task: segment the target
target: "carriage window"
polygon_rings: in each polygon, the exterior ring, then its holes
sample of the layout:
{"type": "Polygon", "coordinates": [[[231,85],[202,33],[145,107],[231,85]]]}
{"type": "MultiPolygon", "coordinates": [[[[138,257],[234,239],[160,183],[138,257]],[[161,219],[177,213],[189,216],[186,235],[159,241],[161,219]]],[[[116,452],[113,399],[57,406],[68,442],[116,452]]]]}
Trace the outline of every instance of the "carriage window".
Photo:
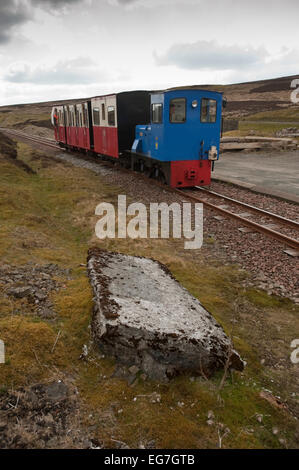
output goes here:
{"type": "Polygon", "coordinates": [[[214,123],[216,122],[217,108],[217,104],[216,100],[204,98],[201,101],[201,122],[214,123]]]}
{"type": "Polygon", "coordinates": [[[60,125],[63,126],[64,126],[64,115],[63,111],[60,111],[60,125]]]}
{"type": "Polygon", "coordinates": [[[77,127],[79,126],[78,119],[78,112],[76,106],[74,109],[74,126],[77,127]]]}
{"type": "Polygon", "coordinates": [[[115,126],[115,108],[112,106],[108,106],[107,110],[108,114],[108,125],[111,126],[115,126]]]}
{"type": "Polygon", "coordinates": [[[186,121],[186,99],[184,98],[178,98],[170,101],[170,122],[175,123],[182,123],[186,121]]]}
{"type": "Polygon", "coordinates": [[[106,119],[105,114],[105,104],[104,103],[101,105],[102,109],[102,120],[105,120],[106,119]]]}
{"type": "Polygon", "coordinates": [[[84,108],[84,125],[85,127],[89,127],[88,116],[88,110],[86,105],[84,108]]]}
{"type": "Polygon", "coordinates": [[[162,123],[163,108],[163,104],[159,103],[160,104],[152,104],[151,115],[151,119],[152,123],[158,123],[156,124],[162,123]]]}
{"type": "Polygon", "coordinates": [[[93,111],[93,123],[95,126],[99,126],[100,124],[100,112],[99,108],[94,108],[93,111]]]}

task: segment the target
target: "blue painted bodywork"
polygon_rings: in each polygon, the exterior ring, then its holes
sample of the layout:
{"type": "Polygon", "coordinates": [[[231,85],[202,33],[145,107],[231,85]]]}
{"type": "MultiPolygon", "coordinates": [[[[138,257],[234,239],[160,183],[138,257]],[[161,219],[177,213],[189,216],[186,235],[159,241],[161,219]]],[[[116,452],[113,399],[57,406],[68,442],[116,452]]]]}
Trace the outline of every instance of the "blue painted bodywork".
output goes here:
{"type": "Polygon", "coordinates": [[[179,90],[172,90],[159,93],[153,93],[151,96],[151,106],[155,103],[159,103],[163,104],[163,118],[160,124],[153,123],[136,126],[135,136],[135,140],[132,147],[132,151],[163,162],[209,159],[209,151],[213,145],[217,150],[217,160],[219,157],[219,151],[221,128],[222,104],[222,93],[204,90],[192,89],[181,89],[179,90]],[[186,101],[186,119],[183,123],[170,122],[170,100],[184,97],[186,101]],[[203,98],[216,100],[217,105],[216,122],[201,122],[201,107],[203,98]],[[197,107],[192,107],[192,102],[196,100],[198,104],[197,107]]]}

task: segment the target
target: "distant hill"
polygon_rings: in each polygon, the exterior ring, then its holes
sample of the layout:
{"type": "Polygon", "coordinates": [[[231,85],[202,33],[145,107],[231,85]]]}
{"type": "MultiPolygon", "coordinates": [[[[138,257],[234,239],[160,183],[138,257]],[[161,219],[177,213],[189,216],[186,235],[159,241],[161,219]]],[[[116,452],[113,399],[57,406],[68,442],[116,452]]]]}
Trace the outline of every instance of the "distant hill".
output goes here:
{"type": "MultiPolygon", "coordinates": [[[[191,88],[211,89],[222,92],[227,100],[227,106],[224,112],[225,119],[250,119],[278,121],[294,121],[299,122],[299,106],[292,103],[290,99],[290,95],[293,89],[290,87],[292,80],[299,79],[299,75],[227,85],[215,85],[211,84],[197,85],[184,85],[172,89],[191,88]]],[[[37,103],[6,106],[0,107],[0,126],[14,126],[21,127],[24,122],[36,125],[36,121],[40,121],[40,126],[49,127],[48,117],[52,106],[63,102],[74,103],[79,102],[85,98],[72,100],[43,102],[37,103]]]]}
{"type": "MultiPolygon", "coordinates": [[[[189,88],[204,88],[222,92],[227,100],[227,107],[224,113],[226,117],[237,118],[243,118],[253,114],[283,110],[296,107],[299,111],[299,106],[292,103],[290,99],[290,95],[293,90],[290,86],[293,79],[299,79],[299,75],[249,82],[226,85],[215,85],[211,84],[199,85],[193,85],[189,88]]],[[[175,87],[178,89],[187,87],[175,87]]],[[[298,114],[298,122],[299,120],[299,112],[298,114]]]]}

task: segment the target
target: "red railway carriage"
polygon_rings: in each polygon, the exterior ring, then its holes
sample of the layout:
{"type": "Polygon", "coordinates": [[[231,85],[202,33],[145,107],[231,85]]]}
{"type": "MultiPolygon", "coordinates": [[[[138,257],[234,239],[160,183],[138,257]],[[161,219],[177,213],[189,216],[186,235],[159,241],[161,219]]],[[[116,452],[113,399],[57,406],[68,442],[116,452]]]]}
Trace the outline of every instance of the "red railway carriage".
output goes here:
{"type": "Polygon", "coordinates": [[[64,108],[65,112],[66,134],[66,142],[67,146],[74,148],[88,150],[92,150],[93,146],[92,122],[91,119],[91,101],[87,101],[74,105],[65,105],[64,108]]]}
{"type": "Polygon", "coordinates": [[[52,111],[51,120],[54,127],[55,137],[56,141],[61,143],[66,144],[67,140],[66,137],[65,116],[64,106],[57,106],[52,109],[52,111]]]}
{"type": "Polygon", "coordinates": [[[149,118],[150,113],[149,109],[150,97],[149,92],[145,91],[134,91],[95,97],[77,104],[70,104],[62,106],[55,106],[52,111],[52,122],[55,127],[54,116],[58,109],[62,117],[58,119],[63,120],[63,131],[55,128],[55,137],[58,142],[63,145],[70,148],[81,149],[114,158],[118,158],[126,151],[130,150],[133,141],[135,136],[135,126],[140,122],[146,122],[149,118]]]}
{"type": "Polygon", "coordinates": [[[117,104],[116,95],[108,95],[110,96],[96,97],[91,100],[92,115],[93,121],[94,151],[97,153],[116,158],[119,157],[117,121],[117,104]]]}
{"type": "Polygon", "coordinates": [[[91,98],[92,125],[93,123],[94,152],[100,154],[115,158],[119,158],[125,151],[130,149],[135,136],[135,126],[140,122],[144,122],[144,120],[149,119],[149,93],[145,91],[136,91],[132,92],[124,92],[116,94],[91,98]]]}

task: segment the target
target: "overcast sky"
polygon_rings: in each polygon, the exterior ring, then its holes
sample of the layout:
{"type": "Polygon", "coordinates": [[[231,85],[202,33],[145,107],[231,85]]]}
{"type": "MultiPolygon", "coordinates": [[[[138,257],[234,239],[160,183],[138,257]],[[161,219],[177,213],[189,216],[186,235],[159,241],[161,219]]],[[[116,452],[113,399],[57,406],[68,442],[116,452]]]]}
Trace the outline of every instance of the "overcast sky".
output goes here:
{"type": "Polygon", "coordinates": [[[298,74],[299,70],[299,0],[80,0],[0,0],[0,105],[8,104],[92,96],[111,92],[138,89],[157,89],[180,85],[215,83],[231,83],[298,74]]]}

